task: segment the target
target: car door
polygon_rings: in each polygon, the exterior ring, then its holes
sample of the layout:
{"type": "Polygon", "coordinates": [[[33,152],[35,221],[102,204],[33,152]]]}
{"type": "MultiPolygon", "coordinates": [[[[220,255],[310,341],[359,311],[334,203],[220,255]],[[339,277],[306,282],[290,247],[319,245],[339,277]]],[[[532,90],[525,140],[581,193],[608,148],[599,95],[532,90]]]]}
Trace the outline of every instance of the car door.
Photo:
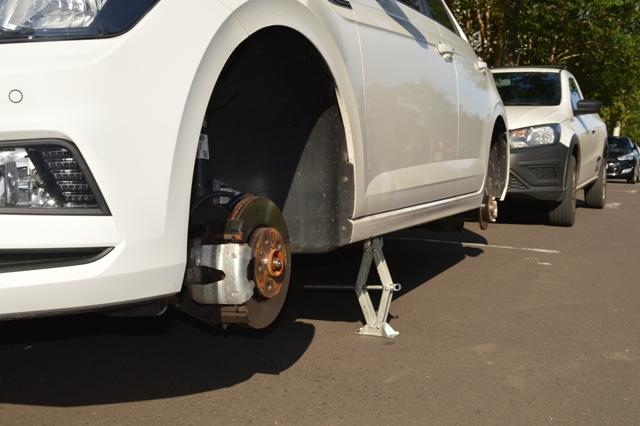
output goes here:
{"type": "MultiPolygon", "coordinates": [[[[578,185],[582,185],[585,182],[592,179],[597,176],[596,172],[599,159],[602,154],[598,148],[600,144],[596,143],[596,134],[601,120],[597,114],[576,115],[572,120],[572,126],[574,131],[578,137],[580,144],[581,163],[579,172],[578,185]]],[[[573,111],[577,110],[577,103],[584,98],[577,83],[573,77],[569,76],[568,81],[569,97],[573,111]]]]}
{"type": "Polygon", "coordinates": [[[419,0],[350,0],[358,22],[364,77],[366,134],[364,151],[365,161],[365,198],[367,214],[373,214],[444,199],[458,194],[448,184],[457,154],[458,98],[454,64],[439,44],[439,34],[434,22],[426,17],[423,3],[419,0]]]}
{"type": "Polygon", "coordinates": [[[461,33],[448,9],[441,0],[426,0],[429,10],[429,14],[436,23],[442,42],[453,48],[454,53],[453,60],[456,69],[459,98],[459,121],[458,148],[456,165],[457,177],[456,185],[458,192],[469,193],[477,191],[482,187],[487,164],[484,160],[488,154],[493,123],[492,86],[491,76],[485,64],[481,63],[474,51],[461,33]]]}

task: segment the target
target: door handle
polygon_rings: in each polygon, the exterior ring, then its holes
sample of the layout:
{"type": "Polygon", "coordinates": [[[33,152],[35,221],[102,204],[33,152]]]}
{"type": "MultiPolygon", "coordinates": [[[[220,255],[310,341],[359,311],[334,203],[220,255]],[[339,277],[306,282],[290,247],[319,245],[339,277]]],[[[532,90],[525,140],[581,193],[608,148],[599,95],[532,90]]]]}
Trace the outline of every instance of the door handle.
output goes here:
{"type": "Polygon", "coordinates": [[[438,53],[444,58],[448,60],[449,59],[453,56],[455,52],[454,48],[447,44],[442,42],[439,42],[437,46],[438,53]]]}
{"type": "Polygon", "coordinates": [[[596,132],[596,130],[594,129],[590,132],[593,134],[597,133],[596,132]]]}

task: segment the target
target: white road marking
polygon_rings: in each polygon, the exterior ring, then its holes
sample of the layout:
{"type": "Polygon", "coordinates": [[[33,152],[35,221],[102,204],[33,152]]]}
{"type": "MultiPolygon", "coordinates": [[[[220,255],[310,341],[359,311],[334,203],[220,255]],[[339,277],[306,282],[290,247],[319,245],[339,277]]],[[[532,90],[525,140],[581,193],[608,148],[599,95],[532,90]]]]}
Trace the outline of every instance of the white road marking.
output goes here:
{"type": "Polygon", "coordinates": [[[551,254],[560,254],[560,252],[556,250],[543,249],[537,248],[517,247],[485,244],[462,242],[447,241],[443,240],[427,239],[416,238],[398,237],[391,237],[387,239],[396,240],[420,241],[453,245],[461,246],[467,248],[489,248],[509,250],[532,252],[538,253],[551,254]]]}
{"type": "Polygon", "coordinates": [[[543,266],[552,266],[552,263],[546,262],[539,262],[538,265],[543,266]]]}
{"type": "Polygon", "coordinates": [[[605,206],[605,208],[612,209],[619,209],[619,207],[623,204],[619,203],[607,203],[605,206]]]}
{"type": "Polygon", "coordinates": [[[638,193],[638,190],[614,190],[610,189],[607,191],[611,192],[622,193],[634,194],[638,193]]]}

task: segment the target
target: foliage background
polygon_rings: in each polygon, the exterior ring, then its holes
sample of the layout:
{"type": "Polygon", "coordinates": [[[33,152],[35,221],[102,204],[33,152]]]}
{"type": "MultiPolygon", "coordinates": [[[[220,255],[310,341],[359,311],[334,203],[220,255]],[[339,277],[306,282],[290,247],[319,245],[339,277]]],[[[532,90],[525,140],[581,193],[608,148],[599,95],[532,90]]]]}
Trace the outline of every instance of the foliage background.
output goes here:
{"type": "Polygon", "coordinates": [[[567,65],[577,78],[585,97],[602,101],[604,106],[602,115],[611,133],[619,120],[622,125],[622,135],[631,135],[636,142],[640,142],[640,1],[618,0],[551,0],[545,1],[523,0],[447,0],[448,4],[480,57],[494,67],[532,65],[567,65]]]}

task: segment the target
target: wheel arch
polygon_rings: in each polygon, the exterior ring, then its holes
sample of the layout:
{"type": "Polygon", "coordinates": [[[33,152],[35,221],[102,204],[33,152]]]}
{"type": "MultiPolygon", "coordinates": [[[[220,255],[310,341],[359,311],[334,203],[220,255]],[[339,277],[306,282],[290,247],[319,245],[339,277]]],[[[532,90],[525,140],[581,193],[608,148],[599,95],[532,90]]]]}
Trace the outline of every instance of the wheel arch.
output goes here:
{"type": "Polygon", "coordinates": [[[572,156],[575,157],[576,163],[576,182],[579,182],[580,177],[581,157],[581,151],[580,147],[579,138],[575,135],[573,135],[569,146],[568,153],[565,163],[565,182],[566,180],[566,173],[568,173],[569,158],[572,156]]]}
{"type": "MultiPolygon", "coordinates": [[[[174,205],[168,208],[173,211],[171,225],[180,227],[186,244],[190,192],[201,125],[214,89],[222,76],[223,71],[238,49],[262,31],[276,28],[297,33],[311,44],[323,60],[333,80],[338,109],[344,127],[346,154],[349,163],[352,167],[350,179],[351,204],[348,208],[348,216],[354,216],[356,185],[363,180],[358,178],[364,171],[354,169],[353,164],[362,164],[356,158],[361,157],[361,128],[355,92],[346,65],[335,40],[326,27],[302,4],[289,0],[267,0],[256,6],[257,2],[248,2],[234,11],[216,31],[203,55],[194,76],[181,121],[178,139],[175,149],[169,198],[174,205]],[[264,14],[264,7],[274,7],[264,14]],[[255,18],[260,15],[265,19],[259,20],[255,18]]],[[[341,227],[339,242],[315,244],[301,244],[296,251],[327,251],[350,240],[351,228],[341,227]]],[[[303,231],[292,229],[292,235],[301,235],[303,231]]],[[[321,231],[314,234],[321,235],[321,231]]]]}

